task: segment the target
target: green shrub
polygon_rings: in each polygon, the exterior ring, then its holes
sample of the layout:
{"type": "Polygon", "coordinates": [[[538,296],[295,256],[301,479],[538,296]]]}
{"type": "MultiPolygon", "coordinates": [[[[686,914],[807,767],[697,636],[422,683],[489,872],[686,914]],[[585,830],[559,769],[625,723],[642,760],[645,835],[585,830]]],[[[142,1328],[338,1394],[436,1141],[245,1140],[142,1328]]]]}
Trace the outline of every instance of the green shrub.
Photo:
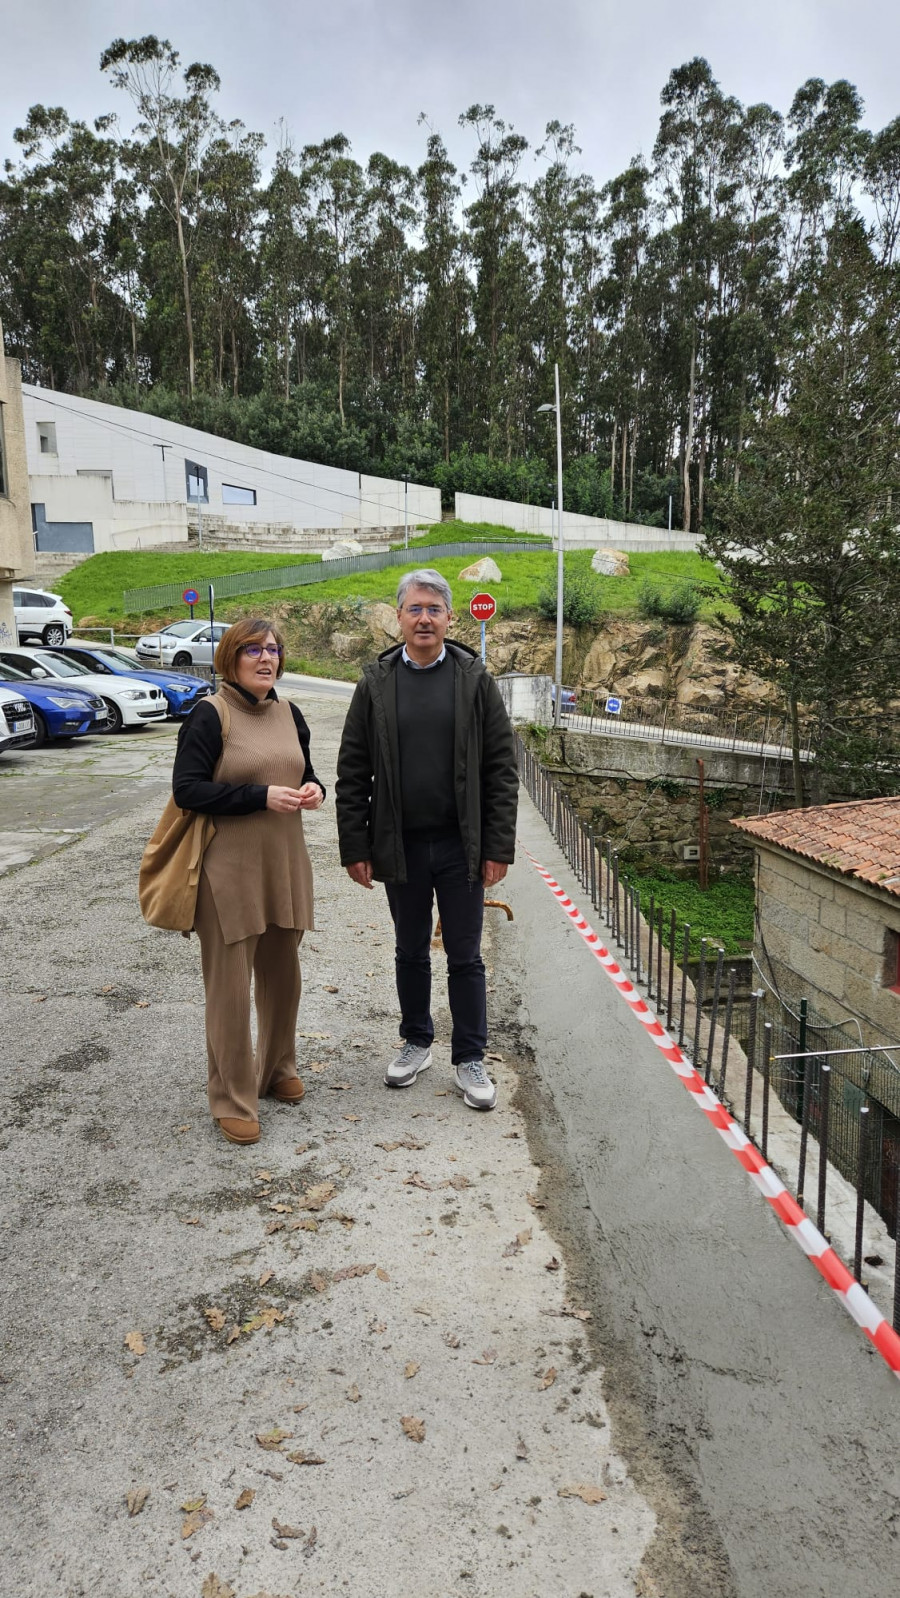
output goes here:
{"type": "MultiPolygon", "coordinates": [[[[604,607],[603,587],[601,579],[589,569],[565,570],[563,594],[563,621],[575,627],[584,627],[596,625],[602,615],[604,607]]],[[[545,619],[555,620],[557,612],[557,583],[555,573],[552,580],[548,579],[539,590],[537,597],[538,610],[545,619]]]]}
{"type": "Polygon", "coordinates": [[[638,613],[645,619],[662,619],[674,625],[687,625],[696,621],[702,602],[702,596],[696,585],[690,582],[682,582],[669,591],[664,590],[651,580],[645,580],[640,586],[637,597],[638,613]]]}

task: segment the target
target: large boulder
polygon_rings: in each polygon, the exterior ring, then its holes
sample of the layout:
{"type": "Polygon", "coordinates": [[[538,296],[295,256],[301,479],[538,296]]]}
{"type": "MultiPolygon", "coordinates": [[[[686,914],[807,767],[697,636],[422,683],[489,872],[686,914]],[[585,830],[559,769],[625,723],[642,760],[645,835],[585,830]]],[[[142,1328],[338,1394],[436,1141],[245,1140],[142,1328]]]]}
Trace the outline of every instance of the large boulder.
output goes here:
{"type": "Polygon", "coordinates": [[[322,561],[333,561],[353,556],[361,555],[364,551],[361,543],[352,539],[347,539],[336,543],[322,553],[322,561]]]}
{"type": "Polygon", "coordinates": [[[364,613],[367,627],[374,641],[382,648],[388,643],[398,641],[402,637],[395,607],[385,602],[375,602],[366,606],[364,613]]]}
{"type": "Polygon", "coordinates": [[[459,580],[472,583],[491,582],[498,583],[502,581],[502,573],[493,558],[485,556],[467,567],[459,573],[459,580]]]}
{"type": "Polygon", "coordinates": [[[627,552],[607,547],[597,548],[592,557],[591,569],[598,574],[613,576],[630,576],[629,558],[627,552]]]}

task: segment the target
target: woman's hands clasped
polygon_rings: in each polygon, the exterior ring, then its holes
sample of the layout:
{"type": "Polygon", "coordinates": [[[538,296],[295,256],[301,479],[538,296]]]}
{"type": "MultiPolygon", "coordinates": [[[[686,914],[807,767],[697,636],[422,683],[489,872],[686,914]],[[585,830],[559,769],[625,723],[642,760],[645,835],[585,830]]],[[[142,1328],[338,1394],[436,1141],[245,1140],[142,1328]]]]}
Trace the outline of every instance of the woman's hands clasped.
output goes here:
{"type": "Polygon", "coordinates": [[[286,814],[301,810],[317,810],[324,801],[324,794],[317,783],[310,782],[297,789],[283,786],[269,785],[267,791],[266,808],[277,813],[286,814]]]}

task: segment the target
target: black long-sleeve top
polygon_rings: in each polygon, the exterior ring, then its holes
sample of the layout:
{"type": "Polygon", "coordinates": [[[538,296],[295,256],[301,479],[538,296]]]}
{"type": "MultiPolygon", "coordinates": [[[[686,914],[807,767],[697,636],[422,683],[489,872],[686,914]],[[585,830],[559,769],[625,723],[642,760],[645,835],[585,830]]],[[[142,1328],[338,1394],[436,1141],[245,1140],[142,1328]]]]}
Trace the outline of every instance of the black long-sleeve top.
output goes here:
{"type": "MultiPolygon", "coordinates": [[[[173,771],[173,794],[176,804],[181,808],[214,815],[243,815],[266,808],[268,788],[265,784],[231,784],[212,780],[212,775],[222,752],[222,724],[216,709],[202,699],[192,711],[180,729],[173,771]]],[[[310,730],[298,706],[289,700],[291,712],[306,765],[304,782],[315,782],[326,793],[324,785],[315,773],[310,758],[310,730]]],[[[238,692],[246,692],[236,684],[228,684],[238,692]]],[[[273,688],[267,698],[278,698],[273,688]]]]}

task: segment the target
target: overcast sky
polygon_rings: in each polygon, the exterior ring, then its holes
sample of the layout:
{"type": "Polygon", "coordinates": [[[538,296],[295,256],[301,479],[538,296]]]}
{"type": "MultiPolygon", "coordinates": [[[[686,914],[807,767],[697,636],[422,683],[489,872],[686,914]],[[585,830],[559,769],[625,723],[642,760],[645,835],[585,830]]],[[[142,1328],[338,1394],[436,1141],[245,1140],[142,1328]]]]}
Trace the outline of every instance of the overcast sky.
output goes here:
{"type": "Polygon", "coordinates": [[[635,153],[651,151],[658,121],[660,91],[673,67],[697,55],[706,55],[723,89],[747,104],[764,99],[786,113],[795,89],[809,77],[848,78],[864,96],[867,126],[879,129],[900,113],[900,5],[894,0],[727,0],[474,0],[128,0],[0,0],[0,156],[13,154],[12,131],[33,103],[62,104],[72,115],[88,119],[114,109],[130,132],[131,106],[98,72],[99,54],[112,39],[153,33],[169,39],[185,62],[208,60],[222,76],[221,112],[273,137],[283,116],[297,146],[341,130],[351,138],[356,156],[363,161],[376,149],[414,165],[422,159],[426,130],[416,125],[422,110],[462,167],[470,160],[473,138],[457,129],[457,116],[474,102],[493,102],[498,114],[537,145],[549,119],[575,123],[584,168],[600,183],[621,171],[635,153]]]}

